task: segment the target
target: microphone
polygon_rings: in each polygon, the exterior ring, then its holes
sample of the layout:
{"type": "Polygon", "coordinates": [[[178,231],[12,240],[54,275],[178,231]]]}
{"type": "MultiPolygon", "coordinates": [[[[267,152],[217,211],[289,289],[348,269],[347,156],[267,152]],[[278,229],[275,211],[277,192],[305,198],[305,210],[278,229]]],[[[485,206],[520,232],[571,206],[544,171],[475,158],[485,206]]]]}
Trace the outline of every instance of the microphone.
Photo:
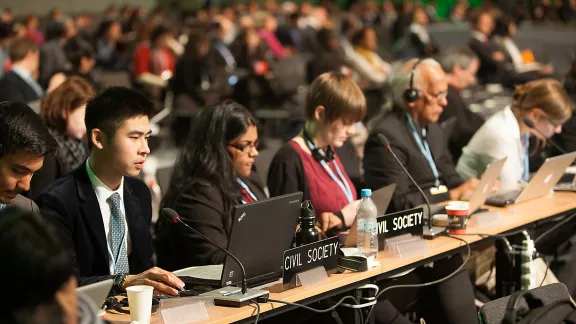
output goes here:
{"type": "Polygon", "coordinates": [[[560,152],[560,153],[564,154],[568,153],[567,152],[553,141],[545,136],[545,135],[536,128],[534,123],[530,118],[526,117],[523,120],[524,122],[529,128],[534,130],[543,137],[545,138],[546,142],[552,146],[560,152]]]}
{"type": "Polygon", "coordinates": [[[248,289],[245,268],[238,258],[224,248],[223,248],[180,219],[179,215],[172,209],[168,208],[164,208],[160,211],[164,216],[174,223],[180,223],[203,239],[219,249],[229,256],[240,266],[242,275],[241,280],[242,281],[241,288],[242,296],[235,296],[234,292],[231,292],[227,290],[218,289],[215,291],[206,293],[201,295],[209,295],[215,297],[215,304],[218,305],[240,307],[245,305],[255,298],[265,295],[268,295],[268,292],[263,290],[248,289]],[[222,299],[218,298],[222,296],[222,299]]]}
{"type": "Polygon", "coordinates": [[[433,238],[439,234],[443,233],[445,229],[439,228],[434,228],[432,225],[432,216],[431,205],[428,198],[425,194],[422,189],[414,179],[405,167],[400,161],[394,152],[391,148],[390,143],[386,136],[379,132],[376,137],[380,144],[391,154],[394,159],[411,181],[420,193],[424,199],[428,210],[429,215],[428,224],[428,231],[425,230],[424,237],[427,238],[433,238]]]}

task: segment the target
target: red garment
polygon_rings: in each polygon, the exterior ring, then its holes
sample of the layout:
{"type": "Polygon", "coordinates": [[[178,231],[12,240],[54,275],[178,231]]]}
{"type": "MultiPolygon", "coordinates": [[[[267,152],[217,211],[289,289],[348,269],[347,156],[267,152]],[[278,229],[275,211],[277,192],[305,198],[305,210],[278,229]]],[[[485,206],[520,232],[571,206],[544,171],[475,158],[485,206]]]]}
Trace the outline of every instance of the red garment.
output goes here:
{"type": "Polygon", "coordinates": [[[257,201],[255,200],[254,200],[245,188],[242,188],[242,199],[245,203],[249,203],[257,201]]]}
{"type": "MultiPolygon", "coordinates": [[[[303,165],[310,192],[311,201],[317,216],[324,212],[337,212],[349,204],[349,202],[344,192],[340,187],[330,176],[325,168],[313,158],[311,154],[304,151],[300,145],[293,141],[289,141],[290,145],[295,149],[298,154],[303,165]]],[[[352,192],[353,201],[357,199],[356,189],[347,174],[338,156],[335,155],[335,159],[328,164],[337,178],[340,178],[334,163],[337,163],[346,181],[352,192]]]]}
{"type": "Polygon", "coordinates": [[[175,60],[172,54],[169,50],[164,48],[152,50],[148,43],[145,43],[138,46],[133,54],[132,67],[132,75],[136,77],[141,74],[148,72],[158,75],[167,70],[168,70],[174,73],[175,65],[175,60]]]}
{"type": "Polygon", "coordinates": [[[282,45],[275,34],[267,30],[263,29],[262,29],[258,31],[259,36],[265,41],[268,47],[272,52],[277,59],[281,59],[285,57],[286,55],[285,51],[282,45]]]}

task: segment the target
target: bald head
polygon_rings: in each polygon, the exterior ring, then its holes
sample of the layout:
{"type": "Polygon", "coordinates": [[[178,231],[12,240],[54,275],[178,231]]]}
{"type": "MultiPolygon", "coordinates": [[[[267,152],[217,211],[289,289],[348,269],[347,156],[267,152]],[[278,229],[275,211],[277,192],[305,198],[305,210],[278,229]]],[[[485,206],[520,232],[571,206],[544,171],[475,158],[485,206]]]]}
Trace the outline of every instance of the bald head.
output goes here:
{"type": "Polygon", "coordinates": [[[447,77],[440,64],[436,61],[432,59],[426,59],[422,60],[414,59],[405,63],[396,74],[392,82],[395,103],[408,111],[412,117],[415,123],[425,126],[431,123],[436,123],[446,104],[446,93],[448,88],[447,77]],[[418,96],[414,102],[408,102],[405,98],[404,94],[410,87],[410,80],[412,76],[412,88],[418,92],[418,96]]]}

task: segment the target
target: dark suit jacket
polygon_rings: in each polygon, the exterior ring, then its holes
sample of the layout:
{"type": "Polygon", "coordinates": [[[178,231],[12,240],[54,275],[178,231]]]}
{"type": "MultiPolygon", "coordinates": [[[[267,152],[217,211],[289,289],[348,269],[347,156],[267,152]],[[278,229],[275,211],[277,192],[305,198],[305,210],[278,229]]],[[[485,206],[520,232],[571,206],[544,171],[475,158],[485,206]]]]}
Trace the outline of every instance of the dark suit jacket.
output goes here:
{"type": "Polygon", "coordinates": [[[66,70],[68,69],[68,61],[64,52],[63,45],[59,39],[49,41],[40,47],[40,68],[39,79],[40,83],[44,86],[48,85],[50,79],[56,72],[66,70]]]}
{"type": "MultiPolygon", "coordinates": [[[[58,231],[64,247],[70,251],[73,256],[75,273],[78,278],[79,285],[84,285],[112,278],[109,268],[109,256],[107,248],[107,240],[98,201],[84,163],[72,173],[56,181],[43,192],[36,200],[43,217],[54,224],[58,231]]],[[[152,268],[152,239],[150,231],[151,213],[151,197],[149,189],[142,181],[135,178],[124,177],[124,204],[132,249],[129,258],[130,274],[137,274],[152,268]]]]}
{"type": "Polygon", "coordinates": [[[484,122],[484,119],[470,110],[461,97],[459,91],[455,88],[450,86],[448,90],[447,99],[448,103],[443,112],[438,122],[441,123],[451,118],[456,118],[453,129],[449,136],[448,143],[450,153],[455,164],[462,153],[462,149],[470,140],[476,131],[481,127],[484,122]]]}
{"type": "Polygon", "coordinates": [[[28,85],[29,84],[18,75],[12,71],[9,71],[4,77],[0,79],[0,102],[5,101],[17,101],[27,103],[38,100],[40,98],[34,89],[28,85]]]}
{"type": "MultiPolygon", "coordinates": [[[[419,147],[408,124],[405,114],[400,107],[396,109],[377,122],[375,127],[368,139],[365,147],[364,166],[364,179],[368,188],[375,190],[394,183],[396,184],[396,189],[388,211],[397,211],[407,209],[425,203],[424,199],[390,154],[378,141],[376,135],[381,132],[389,139],[391,147],[401,162],[421,187],[432,203],[449,200],[449,193],[431,195],[429,189],[434,186],[434,177],[431,167],[419,147]]],[[[452,159],[448,151],[444,135],[439,125],[430,123],[427,128],[427,134],[426,138],[439,173],[440,181],[450,189],[457,187],[463,182],[456,172],[452,159]]]]}
{"type": "Polygon", "coordinates": [[[440,52],[439,44],[430,36],[430,39],[428,43],[424,43],[418,36],[418,35],[414,33],[410,33],[409,38],[410,43],[412,48],[414,49],[417,54],[419,58],[424,58],[434,56],[440,52]]]}
{"type": "Polygon", "coordinates": [[[497,61],[492,58],[492,56],[495,52],[500,51],[504,54],[504,51],[494,42],[490,40],[484,43],[473,37],[468,42],[469,47],[473,50],[478,57],[480,62],[480,66],[477,73],[477,76],[480,82],[484,84],[491,83],[504,83],[504,75],[506,71],[506,63],[503,61],[497,61]]]}

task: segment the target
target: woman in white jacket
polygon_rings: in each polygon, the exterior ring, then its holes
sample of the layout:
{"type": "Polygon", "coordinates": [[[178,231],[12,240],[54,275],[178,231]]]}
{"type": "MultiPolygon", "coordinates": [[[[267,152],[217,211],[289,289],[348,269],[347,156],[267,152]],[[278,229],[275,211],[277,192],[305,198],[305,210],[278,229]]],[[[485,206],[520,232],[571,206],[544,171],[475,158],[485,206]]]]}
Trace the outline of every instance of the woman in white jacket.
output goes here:
{"type": "Polygon", "coordinates": [[[471,177],[480,177],[490,163],[508,156],[500,175],[501,191],[517,190],[520,182],[529,180],[529,155],[532,150],[528,147],[528,141],[530,134],[536,136],[542,143],[545,139],[541,134],[548,138],[561,131],[563,125],[571,115],[574,104],[564,90],[560,82],[554,79],[543,79],[529,82],[515,89],[513,104],[489,118],[475,134],[463,150],[463,154],[458,161],[456,169],[460,176],[465,180],[471,177]],[[526,118],[532,121],[536,130],[529,128],[525,122],[526,118]]]}

